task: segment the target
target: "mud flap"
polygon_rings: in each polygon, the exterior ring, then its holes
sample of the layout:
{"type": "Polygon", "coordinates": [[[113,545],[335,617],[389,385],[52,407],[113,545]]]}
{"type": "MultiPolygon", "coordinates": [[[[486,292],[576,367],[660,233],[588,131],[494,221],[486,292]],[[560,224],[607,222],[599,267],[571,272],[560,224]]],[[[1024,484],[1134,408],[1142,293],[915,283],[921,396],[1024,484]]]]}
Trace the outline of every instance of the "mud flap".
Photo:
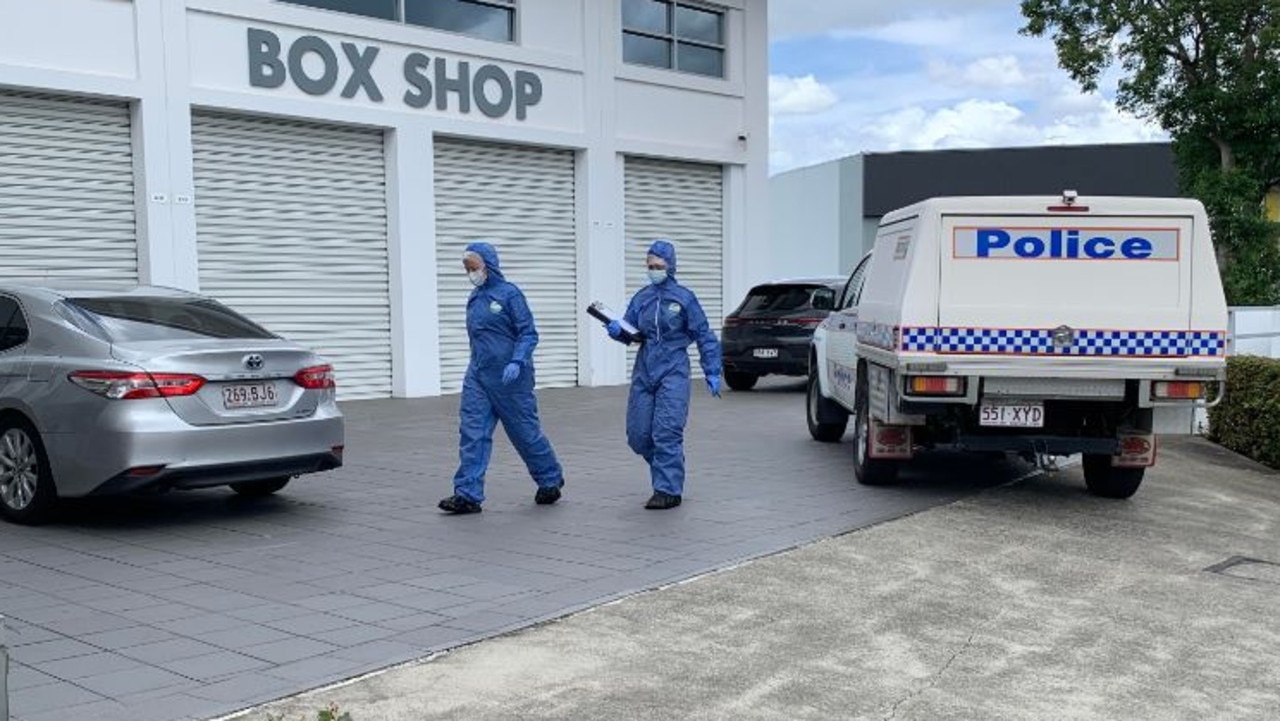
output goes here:
{"type": "Polygon", "coordinates": [[[1147,468],[1155,465],[1157,452],[1157,438],[1155,434],[1150,432],[1137,430],[1121,430],[1118,436],[1119,444],[1119,449],[1112,461],[1112,466],[1120,468],[1147,468]]]}
{"type": "Polygon", "coordinates": [[[872,420],[869,429],[868,458],[876,460],[910,460],[913,455],[913,435],[911,426],[901,425],[888,425],[872,420]]]}

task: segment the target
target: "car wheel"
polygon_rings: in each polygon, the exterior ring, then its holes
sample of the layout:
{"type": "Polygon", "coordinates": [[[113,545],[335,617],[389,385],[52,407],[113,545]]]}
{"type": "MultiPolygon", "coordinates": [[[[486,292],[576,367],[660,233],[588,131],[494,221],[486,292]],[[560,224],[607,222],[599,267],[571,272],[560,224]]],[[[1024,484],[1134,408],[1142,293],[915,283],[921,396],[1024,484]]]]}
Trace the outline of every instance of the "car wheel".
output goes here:
{"type": "Polygon", "coordinates": [[[865,485],[886,485],[896,482],[901,463],[898,461],[870,458],[869,454],[871,422],[869,418],[869,404],[867,396],[867,383],[861,378],[857,388],[857,398],[855,406],[855,428],[854,457],[855,475],[858,482],[865,485]]]}
{"type": "Polygon", "coordinates": [[[1112,456],[1090,454],[1084,456],[1082,464],[1087,488],[1093,494],[1100,497],[1114,499],[1128,499],[1136,493],[1145,476],[1145,468],[1124,468],[1112,466],[1112,456]]]}
{"type": "Polygon", "coordinates": [[[237,483],[231,484],[232,491],[242,496],[252,498],[258,498],[270,496],[281,490],[292,480],[288,477],[237,483]]]}
{"type": "Polygon", "coordinates": [[[37,524],[47,520],[57,500],[57,495],[46,453],[38,433],[26,422],[15,420],[0,421],[0,514],[11,521],[24,524],[37,524]]]}
{"type": "Polygon", "coordinates": [[[814,440],[826,443],[835,443],[841,440],[847,428],[848,416],[844,410],[831,401],[822,397],[817,376],[811,373],[809,378],[806,399],[806,412],[809,432],[814,440]],[[833,418],[840,419],[833,422],[833,418]]]}
{"type": "Polygon", "coordinates": [[[726,382],[730,389],[737,391],[749,391],[754,388],[759,379],[759,375],[748,373],[731,371],[726,373],[725,378],[726,382]]]}

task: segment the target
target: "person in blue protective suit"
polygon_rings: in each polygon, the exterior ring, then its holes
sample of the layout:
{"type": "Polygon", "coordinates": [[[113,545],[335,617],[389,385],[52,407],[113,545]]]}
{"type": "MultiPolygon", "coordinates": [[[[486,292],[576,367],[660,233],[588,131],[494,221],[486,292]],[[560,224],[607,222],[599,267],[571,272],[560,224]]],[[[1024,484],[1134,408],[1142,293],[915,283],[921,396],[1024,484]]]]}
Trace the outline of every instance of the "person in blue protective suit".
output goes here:
{"type": "Polygon", "coordinates": [[[460,417],[460,466],[454,478],[454,495],[439,502],[439,509],[452,514],[479,513],[484,499],[484,480],[491,456],[493,432],[499,420],[538,486],[534,502],[548,506],[560,499],[564,481],[562,468],[551,445],[541,429],[534,390],[535,380],[533,353],[539,339],[532,314],[521,290],[503,277],[495,247],[486,243],[473,243],[467,247],[462,261],[474,288],[468,300],[466,317],[471,353],[462,391],[460,417]]]}
{"type": "MultiPolygon", "coordinates": [[[[634,366],[627,411],[627,434],[629,446],[649,464],[654,493],[645,508],[659,510],[681,505],[685,476],[683,440],[691,393],[689,345],[697,343],[708,388],[713,396],[719,397],[721,388],[721,348],[694,293],[676,281],[676,255],[674,246],[666,240],[657,240],[650,247],[647,258],[649,284],[631,299],[624,319],[640,331],[643,338],[634,366]]],[[[607,326],[609,335],[616,340],[621,340],[622,326],[615,320],[607,326]]]]}

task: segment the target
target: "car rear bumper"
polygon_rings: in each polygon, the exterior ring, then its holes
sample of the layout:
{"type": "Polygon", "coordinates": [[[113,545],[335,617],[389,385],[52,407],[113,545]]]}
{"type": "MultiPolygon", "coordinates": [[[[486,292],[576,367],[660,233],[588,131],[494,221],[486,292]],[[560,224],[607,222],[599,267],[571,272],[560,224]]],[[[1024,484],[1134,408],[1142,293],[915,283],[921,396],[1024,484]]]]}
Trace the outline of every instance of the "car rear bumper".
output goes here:
{"type": "Polygon", "coordinates": [[[304,418],[271,422],[218,426],[191,426],[169,411],[161,412],[143,401],[133,409],[126,409],[103,420],[96,433],[52,433],[43,437],[60,497],[70,497],[125,492],[159,484],[180,488],[204,487],[326,470],[341,466],[345,421],[334,403],[323,404],[314,415],[304,418]]]}
{"type": "Polygon", "coordinates": [[[726,372],[737,372],[764,375],[770,374],[800,376],[808,373],[810,337],[796,338],[750,338],[742,340],[728,339],[723,343],[723,364],[726,372]],[[755,356],[756,350],[777,350],[777,358],[759,358],[755,356]]]}

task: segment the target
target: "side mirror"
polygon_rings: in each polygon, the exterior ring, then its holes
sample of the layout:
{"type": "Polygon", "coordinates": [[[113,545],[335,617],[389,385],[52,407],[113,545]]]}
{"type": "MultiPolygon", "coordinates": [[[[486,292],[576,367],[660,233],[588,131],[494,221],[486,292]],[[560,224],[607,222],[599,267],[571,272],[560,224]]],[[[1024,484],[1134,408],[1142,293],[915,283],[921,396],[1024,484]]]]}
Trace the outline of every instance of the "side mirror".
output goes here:
{"type": "Polygon", "coordinates": [[[835,309],[835,293],[829,289],[822,289],[815,292],[812,301],[812,309],[822,311],[830,311],[835,309]]]}

